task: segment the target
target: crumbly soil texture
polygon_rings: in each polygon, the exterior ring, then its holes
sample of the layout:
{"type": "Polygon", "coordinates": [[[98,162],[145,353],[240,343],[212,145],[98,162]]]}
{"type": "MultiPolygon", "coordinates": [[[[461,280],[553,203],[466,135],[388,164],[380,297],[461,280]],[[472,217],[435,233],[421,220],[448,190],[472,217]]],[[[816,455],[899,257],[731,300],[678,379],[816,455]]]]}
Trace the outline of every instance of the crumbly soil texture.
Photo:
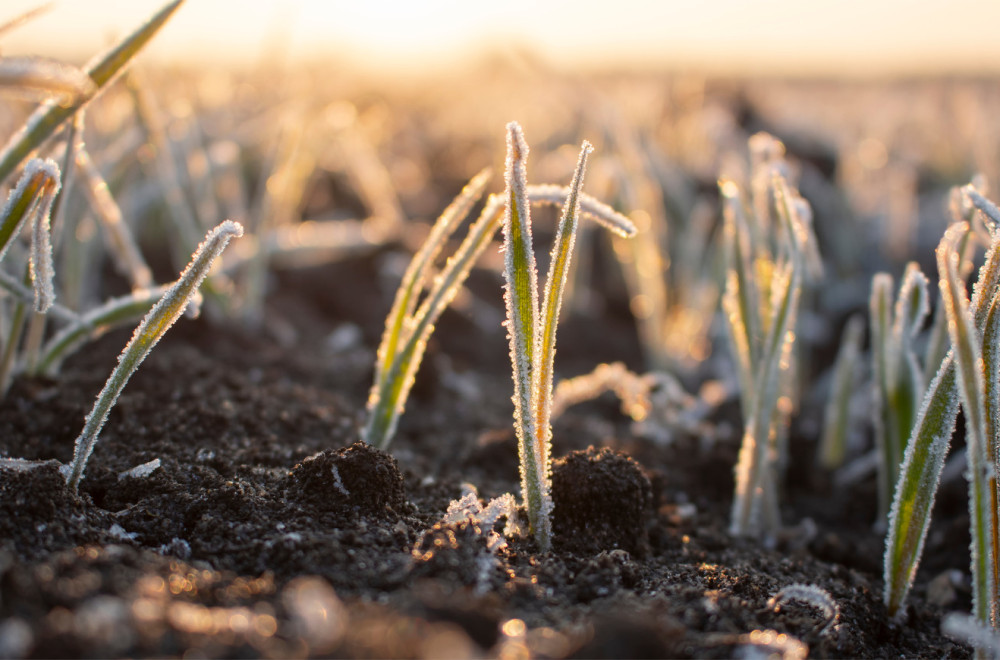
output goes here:
{"type": "MultiPolygon", "coordinates": [[[[381,266],[399,253],[385,248],[319,267],[274,274],[265,321],[255,330],[231,322],[181,319],[139,369],[111,413],[77,495],[68,490],[57,468],[71,459],[74,441],[130,330],[110,333],[71,358],[55,380],[19,378],[0,406],[0,455],[52,461],[27,472],[0,471],[0,657],[731,657],[753,651],[790,657],[967,657],[970,649],[940,634],[940,620],[949,611],[969,611],[967,515],[963,480],[944,484],[904,622],[891,623],[881,600],[882,537],[874,528],[875,478],[837,490],[830,475],[814,466],[815,424],[793,423],[782,495],[783,533],[770,544],[731,536],[727,531],[741,423],[736,399],[716,408],[698,433],[676,433],[668,440],[639,437],[610,394],[570,408],[554,421],[553,548],[541,553],[532,538],[503,531],[522,522],[523,511],[499,518],[493,528],[473,519],[442,521],[451,502],[475,491],[483,506],[504,493],[520,494],[507,342],[500,322],[500,281],[495,273],[475,271],[468,286],[481,305],[444,313],[388,454],[358,442],[377,345],[395,284],[381,266]],[[814,585],[828,592],[835,612],[792,599],[775,605],[771,598],[790,584],[814,585]],[[147,475],[128,472],[155,459],[160,464],[147,475]],[[482,304],[498,316],[483,323],[482,304]]],[[[642,370],[635,329],[616,290],[595,314],[570,310],[559,330],[558,376],[572,376],[615,359],[642,370]]],[[[796,420],[816,420],[821,412],[804,404],[796,420]]]]}

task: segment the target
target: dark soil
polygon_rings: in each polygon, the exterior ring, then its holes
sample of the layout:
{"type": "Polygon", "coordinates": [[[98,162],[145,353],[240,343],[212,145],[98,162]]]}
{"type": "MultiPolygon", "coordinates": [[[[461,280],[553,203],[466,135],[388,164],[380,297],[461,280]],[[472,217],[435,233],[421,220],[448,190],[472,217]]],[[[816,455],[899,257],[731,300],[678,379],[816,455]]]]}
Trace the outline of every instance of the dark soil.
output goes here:
{"type": "MultiPolygon", "coordinates": [[[[376,255],[278,275],[265,324],[257,331],[183,318],[139,369],[110,416],[77,497],[66,489],[55,463],[22,473],[0,472],[0,656],[369,657],[732,657],[746,644],[770,640],[793,658],[803,643],[813,657],[967,657],[970,650],[939,634],[945,612],[970,609],[968,584],[950,575],[968,570],[964,484],[945,484],[904,624],[891,626],[881,601],[882,538],[873,530],[875,480],[838,492],[812,462],[815,439],[795,426],[781,514],[789,528],[772,547],[727,535],[738,437],[737,405],[721,406],[712,421],[718,440],[680,435],[667,445],[635,437],[610,397],[571,408],[554,423],[554,550],[542,554],[528,537],[490,550],[490,532],[474,522],[440,523],[448,505],[474,485],[483,501],[519,489],[506,342],[501,326],[486,330],[461,313],[448,310],[439,325],[389,455],[357,443],[376,346],[393,292],[381,284],[376,255]],[[793,602],[774,610],[767,600],[791,583],[816,584],[831,593],[840,616],[829,628],[819,612],[793,602]],[[145,478],[119,474],[158,457],[161,466],[145,478]]],[[[109,335],[68,361],[57,381],[20,379],[0,406],[0,454],[68,462],[76,435],[130,330],[109,335]]],[[[624,313],[610,304],[606,318],[570,317],[560,328],[557,368],[571,376],[616,359],[641,369],[634,329],[624,313]]],[[[473,274],[472,287],[500,304],[500,282],[486,272],[473,274]]],[[[820,414],[804,408],[798,420],[820,414]]]]}

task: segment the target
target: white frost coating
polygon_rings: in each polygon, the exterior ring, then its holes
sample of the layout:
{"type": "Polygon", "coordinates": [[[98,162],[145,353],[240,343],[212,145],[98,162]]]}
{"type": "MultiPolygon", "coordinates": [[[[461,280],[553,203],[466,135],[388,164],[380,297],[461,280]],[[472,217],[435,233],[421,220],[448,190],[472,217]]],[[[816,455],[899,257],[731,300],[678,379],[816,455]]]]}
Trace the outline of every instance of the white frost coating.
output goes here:
{"type": "Polygon", "coordinates": [[[83,476],[84,469],[110,411],[128,380],[162,336],[183,312],[190,298],[207,275],[216,258],[225,248],[233,237],[243,236],[243,227],[237,223],[226,220],[208,233],[193,255],[191,261],[178,279],[142,320],[120,356],[116,367],[98,396],[93,409],[87,416],[83,429],[75,444],[74,457],[68,482],[70,487],[75,490],[83,476]]]}
{"type": "Polygon", "coordinates": [[[964,198],[968,199],[970,203],[985,214],[994,225],[1000,225],[1000,210],[997,206],[980,194],[972,184],[968,184],[961,189],[964,198]]]}
{"type": "Polygon", "coordinates": [[[538,315],[537,274],[532,246],[530,212],[526,191],[526,161],[528,149],[519,124],[512,122],[507,125],[507,153],[505,173],[507,204],[503,223],[505,267],[504,271],[505,285],[504,299],[507,317],[504,324],[507,328],[513,372],[515,428],[518,440],[522,495],[526,502],[532,529],[540,545],[546,550],[550,536],[549,512],[551,504],[545,458],[540,442],[533,406],[533,375],[538,315]]]}
{"type": "Polygon", "coordinates": [[[334,480],[334,488],[347,497],[351,496],[349,492],[344,485],[340,474],[338,469],[336,465],[331,465],[331,472],[333,476],[334,480]]]}
{"type": "Polygon", "coordinates": [[[113,523],[108,532],[111,537],[121,540],[133,540],[139,535],[136,533],[128,533],[119,523],[113,523]]]}
{"type": "Polygon", "coordinates": [[[8,470],[16,472],[26,472],[37,468],[48,463],[50,461],[35,460],[16,458],[12,458],[0,457],[0,470],[8,470]]]}
{"type": "Polygon", "coordinates": [[[48,159],[31,158],[25,166],[21,177],[9,196],[0,214],[0,219],[6,225],[16,207],[23,202],[29,186],[35,188],[35,197],[31,200],[9,235],[8,239],[0,248],[0,261],[4,257],[11,242],[19,233],[25,222],[34,218],[40,213],[47,219],[52,204],[60,186],[60,172],[58,164],[54,160],[48,159]]]}
{"type": "MultiPolygon", "coordinates": [[[[168,284],[150,290],[134,292],[125,296],[114,298],[80,316],[73,314],[66,319],[74,322],[62,329],[47,342],[41,352],[42,357],[39,364],[44,374],[52,376],[56,373],[63,359],[88,340],[95,339],[114,327],[116,323],[123,321],[120,317],[123,310],[133,307],[152,306],[169,288],[168,284]]],[[[54,305],[52,310],[59,309],[60,305],[54,305]]],[[[0,271],[0,281],[4,277],[0,271]]],[[[196,301],[192,300],[189,307],[196,301]]]]}
{"type": "Polygon", "coordinates": [[[985,651],[995,660],[1000,659],[1000,634],[979,622],[972,616],[953,612],[946,615],[942,621],[941,628],[942,633],[956,640],[967,644],[979,650],[985,651]]]}
{"type": "Polygon", "coordinates": [[[957,244],[968,231],[967,223],[957,223],[947,230],[937,250],[937,260],[940,277],[939,284],[942,302],[948,314],[948,332],[953,347],[963,410],[966,417],[966,435],[971,476],[969,496],[971,535],[971,573],[973,577],[973,613],[981,620],[993,619],[996,596],[993,569],[992,541],[994,532],[989,511],[989,480],[985,475],[985,469],[989,464],[989,456],[986,418],[985,387],[981,349],[981,337],[974,324],[964,284],[959,277],[957,244]]]}
{"type": "Polygon", "coordinates": [[[161,466],[160,458],[156,458],[152,460],[119,473],[118,478],[119,481],[129,478],[134,478],[136,479],[148,477],[153,472],[161,466]]]}
{"type": "Polygon", "coordinates": [[[820,634],[827,632],[830,628],[836,625],[839,618],[839,607],[834,599],[827,591],[816,585],[811,584],[793,583],[783,588],[770,598],[767,605],[770,610],[777,610],[781,605],[790,601],[796,601],[804,603],[817,609],[823,614],[825,621],[823,626],[820,630],[820,634]]]}
{"type": "MultiPolygon", "coordinates": [[[[595,198],[584,193],[580,193],[580,209],[581,213],[616,234],[627,238],[636,235],[637,229],[631,220],[595,198]]],[[[562,205],[570,193],[570,187],[550,184],[535,184],[526,186],[527,197],[530,202],[545,204],[562,205]]]]}

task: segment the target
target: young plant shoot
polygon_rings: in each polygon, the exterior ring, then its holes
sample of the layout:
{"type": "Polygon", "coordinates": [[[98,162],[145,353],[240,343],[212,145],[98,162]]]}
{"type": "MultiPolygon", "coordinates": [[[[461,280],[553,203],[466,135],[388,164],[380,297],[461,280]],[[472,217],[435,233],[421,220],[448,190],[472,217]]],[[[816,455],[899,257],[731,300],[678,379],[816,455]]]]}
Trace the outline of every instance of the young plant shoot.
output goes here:
{"type": "MultiPolygon", "coordinates": [[[[412,259],[398,290],[379,346],[374,381],[368,400],[368,417],[362,436],[366,442],[381,449],[387,448],[392,439],[423,356],[426,344],[440,316],[457,294],[475,263],[502,225],[505,198],[499,195],[489,195],[478,218],[470,227],[461,244],[428,286],[429,274],[433,263],[447,241],[481,197],[491,175],[490,170],[484,170],[471,180],[438,219],[425,242],[412,259]]],[[[579,212],[622,236],[631,236],[636,230],[629,220],[595,199],[578,193],[579,212]]],[[[558,204],[565,200],[571,189],[552,185],[528,186],[525,190],[528,203],[558,204]]]]}
{"type": "Polygon", "coordinates": [[[923,371],[917,358],[914,341],[929,311],[927,279],[914,261],[907,265],[894,306],[892,302],[892,277],[886,273],[878,273],[873,277],[870,301],[870,317],[871,331],[875,442],[878,454],[878,475],[879,495],[878,524],[882,525],[888,513],[906,444],[911,432],[925,387],[923,371]]]}
{"type": "Polygon", "coordinates": [[[729,337],[736,358],[744,423],[743,441],[736,470],[736,485],[730,527],[731,534],[764,537],[776,533],[781,524],[778,507],[778,473],[785,460],[784,437],[793,394],[795,325],[801,288],[808,271],[818,274],[820,265],[810,224],[810,209],[783,177],[782,145],[769,136],[758,134],[751,139],[751,150],[757,161],[748,200],[737,182],[723,178],[719,183],[725,206],[727,248],[727,278],[723,302],[729,337]]]}
{"type": "MultiPolygon", "coordinates": [[[[959,255],[970,226],[963,221],[948,228],[937,251],[942,304],[947,315],[947,328],[952,347],[925,393],[905,453],[890,513],[884,561],[885,603],[891,616],[899,616],[914,579],[928,529],[932,508],[960,403],[965,410],[969,468],[969,495],[974,617],[982,624],[998,626],[997,579],[1000,556],[997,519],[997,425],[1000,418],[1000,393],[996,382],[1000,371],[1000,297],[997,290],[1000,283],[1000,234],[990,221],[991,242],[969,301],[959,271],[959,255]]],[[[967,187],[963,191],[974,206],[989,215],[993,205],[967,187]]]]}
{"type": "Polygon", "coordinates": [[[537,274],[532,243],[532,230],[527,190],[526,166],[528,147],[519,125],[513,122],[507,125],[506,193],[507,206],[504,218],[505,290],[506,320],[513,371],[515,429],[518,440],[522,494],[527,508],[530,530],[542,550],[547,551],[551,544],[551,524],[550,520],[551,426],[550,421],[556,332],[563,294],[571,259],[580,208],[580,196],[587,160],[592,148],[589,142],[584,141],[563,211],[552,252],[543,301],[539,308],[537,274]]]}
{"type": "Polygon", "coordinates": [[[75,492],[83,476],[86,465],[109,413],[128,380],[159,340],[181,315],[205,278],[215,260],[227,246],[231,238],[242,236],[243,228],[238,223],[227,220],[209,232],[176,282],[153,307],[138,326],[119,358],[119,362],[100,393],[91,412],[87,416],[84,427],[76,442],[73,461],[64,471],[69,485],[75,492]]]}

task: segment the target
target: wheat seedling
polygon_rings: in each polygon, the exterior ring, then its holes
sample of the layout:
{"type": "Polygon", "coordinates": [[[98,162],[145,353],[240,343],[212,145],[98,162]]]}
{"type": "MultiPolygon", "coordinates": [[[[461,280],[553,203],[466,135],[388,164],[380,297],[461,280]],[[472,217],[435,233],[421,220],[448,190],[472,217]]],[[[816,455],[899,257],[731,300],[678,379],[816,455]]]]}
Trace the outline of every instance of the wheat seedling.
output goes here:
{"type": "Polygon", "coordinates": [[[537,273],[535,265],[527,187],[526,162],[529,150],[519,125],[513,121],[507,126],[506,209],[504,218],[505,290],[506,321],[513,372],[515,429],[518,440],[522,493],[528,513],[530,530],[543,552],[551,546],[550,498],[552,389],[556,334],[563,293],[571,261],[580,209],[580,195],[588,157],[593,149],[589,142],[584,142],[556,234],[543,299],[539,308],[537,273]]]}
{"type": "Polygon", "coordinates": [[[159,340],[184,311],[213,264],[232,238],[243,235],[243,227],[237,223],[227,220],[209,232],[178,279],[142,320],[119,358],[119,362],[100,393],[91,412],[87,415],[84,427],[76,441],[73,461],[65,470],[68,485],[75,491],[83,475],[86,465],[109,413],[128,380],[159,340]]]}
{"type": "MultiPolygon", "coordinates": [[[[739,185],[732,180],[720,179],[720,189],[725,205],[725,233],[727,241],[727,276],[723,304],[728,322],[729,339],[736,358],[745,428],[736,475],[736,487],[730,526],[732,534],[764,536],[776,532],[779,526],[777,472],[784,459],[783,438],[791,405],[780,405],[783,398],[790,404],[794,366],[793,348],[799,296],[807,268],[816,273],[820,267],[808,218],[808,204],[797,195],[781,175],[782,162],[774,155],[760,164],[751,182],[752,195],[746,200],[739,185]]],[[[770,136],[752,138],[752,152],[759,158],[765,149],[779,155],[784,148],[770,136]]]]}
{"type": "MultiPolygon", "coordinates": [[[[973,290],[971,301],[967,301],[957,264],[961,242],[970,225],[961,222],[947,231],[938,250],[941,292],[948,318],[948,333],[953,345],[926,391],[905,454],[890,513],[884,561],[885,601],[890,615],[898,616],[914,579],[929,525],[931,511],[960,404],[965,405],[969,437],[970,497],[974,615],[981,622],[996,625],[997,562],[1000,557],[997,540],[996,439],[998,408],[997,377],[1000,372],[1000,358],[997,354],[1000,326],[997,289],[1000,282],[1000,233],[993,226],[991,242],[973,290]]],[[[968,186],[963,191],[976,207],[988,214],[993,209],[968,186]]]]}
{"type": "Polygon", "coordinates": [[[923,372],[914,349],[914,341],[928,313],[929,307],[926,279],[916,262],[910,262],[906,268],[895,303],[892,302],[892,277],[886,273],[878,273],[873,277],[870,305],[875,440],[878,458],[879,509],[878,516],[880,524],[888,513],[899,468],[925,387],[923,372]]]}
{"type": "MultiPolygon", "coordinates": [[[[485,171],[475,176],[439,218],[422,246],[414,256],[397,291],[394,304],[386,320],[386,326],[378,352],[374,381],[367,404],[368,418],[361,437],[370,444],[385,450],[391,441],[419,367],[428,340],[440,315],[455,297],[474,264],[501,227],[505,200],[501,195],[489,195],[478,217],[457,249],[428,287],[429,272],[433,262],[447,240],[478,200],[488,182],[489,172],[485,171]],[[426,287],[427,291],[421,301],[420,296],[426,287]]],[[[629,220],[602,203],[581,193],[579,197],[581,214],[624,236],[632,235],[636,229],[629,220]]],[[[527,201],[542,204],[557,204],[566,199],[570,189],[553,185],[529,185],[526,189],[527,201]]]]}

